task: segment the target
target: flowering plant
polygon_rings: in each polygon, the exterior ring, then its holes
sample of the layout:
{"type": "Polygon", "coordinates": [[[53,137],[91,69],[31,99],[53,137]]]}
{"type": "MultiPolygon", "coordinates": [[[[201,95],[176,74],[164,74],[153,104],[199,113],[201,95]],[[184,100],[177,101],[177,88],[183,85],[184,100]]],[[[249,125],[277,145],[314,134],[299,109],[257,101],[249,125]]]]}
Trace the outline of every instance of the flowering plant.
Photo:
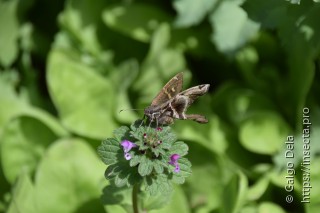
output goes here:
{"type": "MultiPolygon", "coordinates": [[[[125,188],[129,189],[132,188],[132,204],[135,212],[138,212],[137,199],[139,193],[145,196],[140,196],[141,200],[149,196],[162,196],[161,203],[164,204],[169,200],[173,190],[172,183],[180,184],[184,183],[186,177],[191,174],[191,163],[184,157],[188,152],[188,147],[183,141],[177,141],[177,137],[171,130],[169,126],[156,128],[143,125],[141,120],[138,120],[132,124],[130,128],[123,126],[114,131],[114,138],[109,138],[103,141],[98,148],[98,152],[103,162],[108,165],[104,176],[115,186],[122,189],[125,188]],[[163,202],[165,198],[167,201],[163,202]]],[[[163,206],[158,204],[157,207],[163,206]]],[[[115,191],[113,187],[113,192],[115,191]]]]}

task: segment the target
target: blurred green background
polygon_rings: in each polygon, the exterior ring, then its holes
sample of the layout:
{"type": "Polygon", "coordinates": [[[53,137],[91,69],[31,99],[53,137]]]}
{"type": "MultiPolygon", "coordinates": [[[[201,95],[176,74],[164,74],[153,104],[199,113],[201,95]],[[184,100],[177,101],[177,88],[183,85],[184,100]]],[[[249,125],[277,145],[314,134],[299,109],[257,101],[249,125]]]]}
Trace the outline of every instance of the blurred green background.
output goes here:
{"type": "Polygon", "coordinates": [[[232,213],[270,213],[294,212],[316,213],[320,207],[320,118],[319,52],[320,36],[320,4],[315,0],[288,1],[274,0],[178,0],[174,1],[148,0],[54,0],[0,0],[0,212],[19,213],[68,213],[103,212],[120,213],[126,211],[121,207],[131,205],[130,196],[113,205],[104,205],[100,198],[103,189],[108,183],[104,176],[105,165],[99,160],[96,150],[102,139],[112,136],[112,131],[122,125],[128,125],[143,116],[143,112],[129,111],[118,113],[121,109],[146,107],[165,83],[178,72],[184,71],[184,88],[205,83],[211,83],[210,92],[191,106],[189,112],[205,114],[210,122],[204,126],[190,121],[178,121],[171,127],[189,146],[189,158],[193,165],[193,173],[184,185],[177,187],[171,203],[163,209],[153,212],[232,213]],[[302,204],[302,173],[300,167],[302,156],[302,119],[304,107],[309,107],[312,125],[310,137],[311,155],[311,198],[309,204],[302,204]],[[288,161],[295,162],[294,192],[289,193],[285,191],[288,161]],[[289,134],[295,136],[294,159],[285,159],[285,142],[289,134]],[[294,196],[293,203],[287,203],[285,198],[289,194],[294,196]]]}

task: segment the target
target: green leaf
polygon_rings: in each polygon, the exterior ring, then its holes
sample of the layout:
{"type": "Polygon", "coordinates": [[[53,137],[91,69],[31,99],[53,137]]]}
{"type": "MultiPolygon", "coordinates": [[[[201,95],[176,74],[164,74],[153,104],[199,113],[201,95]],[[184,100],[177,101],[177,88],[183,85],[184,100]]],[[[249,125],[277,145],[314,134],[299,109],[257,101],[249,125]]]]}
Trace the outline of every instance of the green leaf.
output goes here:
{"type": "Polygon", "coordinates": [[[247,194],[248,200],[254,201],[260,199],[260,198],[266,191],[270,183],[270,182],[269,178],[265,177],[260,178],[255,184],[248,189],[248,196],[247,194]]]}
{"type": "Polygon", "coordinates": [[[153,165],[152,161],[144,156],[140,158],[142,159],[141,160],[140,163],[138,167],[138,171],[141,176],[145,176],[151,174],[151,173],[153,169],[153,165]]]}
{"type": "Polygon", "coordinates": [[[153,166],[155,170],[158,174],[162,174],[164,170],[163,165],[162,166],[161,162],[155,161],[153,165],[153,166]]]}
{"type": "Polygon", "coordinates": [[[6,78],[17,78],[15,71],[12,70],[0,73],[0,92],[1,90],[0,97],[1,102],[0,107],[0,134],[1,136],[2,129],[4,126],[9,120],[23,112],[27,111],[29,109],[29,105],[22,99],[16,94],[14,86],[16,84],[13,82],[9,82],[11,81],[6,78]]]}
{"type": "Polygon", "coordinates": [[[102,139],[107,135],[111,134],[113,129],[115,129],[115,123],[112,117],[114,95],[111,82],[96,73],[94,69],[74,59],[71,54],[65,51],[57,50],[52,50],[48,60],[48,69],[47,78],[49,91],[54,103],[57,108],[63,124],[71,131],[81,135],[98,139],[102,139]],[[75,91],[78,95],[75,95],[75,91]]]}
{"type": "Polygon", "coordinates": [[[188,27],[199,24],[204,18],[210,10],[212,10],[214,5],[219,1],[215,0],[200,0],[196,1],[190,0],[177,0],[173,2],[173,4],[178,13],[178,16],[175,22],[175,25],[179,27],[188,27]]]}
{"type": "Polygon", "coordinates": [[[259,205],[258,210],[258,212],[261,213],[267,212],[278,213],[283,213],[287,212],[285,211],[278,205],[271,202],[263,202],[259,205]]]}
{"type": "MultiPolygon", "coordinates": [[[[107,3],[103,0],[98,0],[90,1],[86,0],[78,1],[71,0],[66,2],[63,12],[59,16],[59,22],[63,29],[68,32],[68,36],[72,37],[73,41],[75,41],[78,49],[80,45],[80,48],[96,56],[96,57],[103,56],[102,51],[101,43],[98,37],[98,31],[101,26],[102,28],[101,17],[102,11],[105,7],[107,3]]],[[[73,43],[71,42],[70,41],[69,45],[73,43]]]]}
{"type": "Polygon", "coordinates": [[[180,158],[178,161],[180,167],[180,171],[179,173],[175,173],[176,176],[182,177],[186,177],[190,176],[192,172],[191,169],[191,164],[189,160],[185,158],[180,158]]]}
{"type": "Polygon", "coordinates": [[[1,149],[2,166],[6,179],[11,183],[13,183],[22,171],[32,174],[36,168],[39,162],[44,155],[46,149],[53,141],[57,139],[57,135],[44,123],[40,120],[34,117],[30,116],[20,116],[8,123],[4,129],[3,134],[1,138],[1,149]]]}
{"type": "Polygon", "coordinates": [[[47,151],[46,157],[41,162],[35,176],[35,190],[38,212],[54,213],[55,212],[65,213],[76,212],[105,212],[99,198],[101,193],[101,189],[103,186],[103,176],[102,172],[105,166],[101,162],[92,148],[81,139],[69,138],[55,142],[47,151]],[[61,198],[65,198],[62,203],[61,198]]]}
{"type": "Polygon", "coordinates": [[[12,199],[9,207],[8,208],[7,213],[22,213],[20,212],[29,213],[33,213],[37,212],[34,197],[34,187],[31,181],[31,178],[25,173],[21,173],[21,174],[18,179],[18,180],[14,186],[13,190],[12,199]]]}
{"type": "Polygon", "coordinates": [[[245,175],[241,173],[239,173],[233,177],[228,184],[224,191],[222,201],[223,201],[221,209],[221,213],[234,213],[239,212],[239,211],[242,207],[244,205],[247,191],[248,183],[248,181],[245,175]]]}
{"type": "Polygon", "coordinates": [[[239,137],[241,144],[247,149],[253,152],[263,154],[267,154],[271,155],[274,154],[282,148],[284,140],[289,133],[289,128],[284,120],[277,114],[274,112],[263,111],[255,113],[250,117],[246,120],[240,128],[239,137]]]}
{"type": "Polygon", "coordinates": [[[114,181],[116,186],[118,187],[122,187],[127,185],[130,174],[130,171],[132,170],[126,170],[123,166],[121,169],[123,170],[115,177],[114,181]]]}
{"type": "Polygon", "coordinates": [[[134,168],[130,167],[130,166],[127,161],[121,160],[123,161],[120,161],[115,164],[110,165],[106,170],[105,173],[105,178],[109,180],[112,180],[114,184],[118,187],[122,187],[125,186],[129,187],[135,184],[141,180],[141,177],[138,175],[137,170],[134,166],[134,168]]]}
{"type": "Polygon", "coordinates": [[[175,142],[172,146],[170,150],[171,154],[180,154],[178,155],[183,156],[187,154],[189,149],[189,147],[185,143],[181,141],[176,141],[178,142],[175,142]]]}
{"type": "Polygon", "coordinates": [[[213,11],[210,17],[210,22],[214,30],[214,32],[211,37],[211,41],[217,46],[218,50],[224,53],[231,53],[241,47],[249,40],[256,35],[259,29],[259,24],[249,19],[245,11],[239,6],[237,1],[222,1],[221,3],[215,11],[213,11]]]}
{"type": "Polygon", "coordinates": [[[117,162],[118,156],[122,155],[121,149],[119,143],[116,139],[113,138],[109,138],[105,140],[102,143],[98,148],[98,153],[104,163],[108,165],[112,164],[117,162]]]}
{"type": "MultiPolygon", "coordinates": [[[[178,212],[182,212],[187,213],[191,212],[190,208],[186,195],[181,187],[177,186],[175,188],[174,186],[174,191],[172,196],[171,202],[169,203],[165,206],[158,210],[154,210],[153,212],[155,213],[159,213],[178,212]]],[[[166,196],[167,200],[171,198],[170,196],[166,196]]],[[[161,196],[162,198],[165,196],[161,196]]],[[[153,207],[155,208],[153,203],[153,207]]],[[[148,201],[149,200],[145,201],[148,202],[148,201]]],[[[165,202],[164,204],[166,204],[165,202]]],[[[150,204],[148,205],[150,206],[150,204]]],[[[159,207],[161,207],[160,205],[159,207]]],[[[152,207],[148,207],[150,208],[152,207]]]]}
{"type": "Polygon", "coordinates": [[[118,121],[124,123],[132,123],[132,121],[137,119],[137,115],[135,111],[131,110],[129,110],[133,108],[130,102],[129,95],[129,88],[133,83],[137,76],[139,71],[139,65],[137,61],[135,60],[130,60],[123,62],[119,67],[117,72],[113,72],[111,77],[110,78],[114,79],[115,82],[121,82],[121,84],[118,84],[117,90],[117,97],[116,112],[120,112],[119,113],[115,113],[115,116],[118,121]],[[127,110],[125,111],[124,111],[120,113],[121,110],[127,110]]]}
{"type": "Polygon", "coordinates": [[[18,7],[19,1],[15,0],[11,1],[1,1],[0,4],[0,24],[1,28],[0,39],[0,64],[5,67],[10,67],[16,58],[18,53],[18,49],[19,27],[19,18],[17,15],[18,11],[18,7]]]}
{"type": "MultiPolygon", "coordinates": [[[[209,212],[214,209],[216,209],[221,205],[222,199],[222,194],[225,189],[225,182],[230,179],[230,171],[226,170],[226,168],[229,168],[229,165],[223,163],[209,149],[205,147],[200,144],[190,142],[188,144],[190,148],[188,158],[192,163],[192,175],[188,177],[187,182],[184,186],[185,191],[188,195],[189,205],[194,206],[194,208],[204,208],[205,212],[209,212]],[[206,196],[206,200],[202,199],[206,196]]],[[[179,172],[174,175],[178,177],[179,172]]],[[[180,158],[179,163],[180,165],[180,158]]]]}
{"type": "Polygon", "coordinates": [[[128,139],[130,129],[126,126],[122,126],[118,128],[113,131],[113,133],[114,135],[117,140],[117,141],[121,141],[125,139],[128,139]]]}
{"type": "Polygon", "coordinates": [[[149,211],[162,208],[170,202],[172,197],[173,192],[172,190],[170,194],[165,194],[165,195],[159,192],[157,194],[151,195],[150,194],[145,192],[146,191],[141,191],[139,198],[141,201],[142,210],[143,209],[145,209],[149,211]]]}
{"type": "Polygon", "coordinates": [[[134,155],[130,161],[130,166],[133,167],[139,164],[141,160],[141,157],[139,155],[135,155],[135,157],[134,155]]]}
{"type": "Polygon", "coordinates": [[[268,29],[273,29],[278,26],[281,22],[285,21],[288,16],[286,11],[288,6],[287,2],[283,1],[273,0],[265,1],[255,0],[251,0],[249,1],[245,1],[243,5],[242,6],[246,11],[251,19],[254,20],[258,21],[264,27],[268,29]]]}
{"type": "Polygon", "coordinates": [[[127,35],[139,41],[144,42],[148,42],[150,39],[152,34],[162,22],[170,22],[171,18],[162,10],[150,4],[134,3],[126,5],[128,6],[116,5],[106,9],[103,13],[103,19],[106,25],[111,28],[127,35]]]}
{"type": "Polygon", "coordinates": [[[120,205],[125,208],[131,209],[132,203],[132,188],[124,187],[118,187],[112,184],[107,186],[103,189],[103,194],[101,198],[104,205],[120,205]]]}
{"type": "Polygon", "coordinates": [[[166,175],[162,174],[164,175],[159,175],[154,178],[147,178],[147,179],[145,183],[145,190],[152,196],[159,194],[157,193],[162,193],[162,196],[170,195],[172,193],[173,187],[172,189],[172,184],[168,180],[166,176],[166,175]]]}

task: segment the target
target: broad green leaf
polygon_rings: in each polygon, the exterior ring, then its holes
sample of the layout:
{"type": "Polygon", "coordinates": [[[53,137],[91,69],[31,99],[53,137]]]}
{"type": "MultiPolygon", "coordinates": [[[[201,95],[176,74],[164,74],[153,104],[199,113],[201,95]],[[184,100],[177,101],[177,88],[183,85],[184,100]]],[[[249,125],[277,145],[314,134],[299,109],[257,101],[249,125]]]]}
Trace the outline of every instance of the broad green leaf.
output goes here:
{"type": "Polygon", "coordinates": [[[177,0],[173,2],[173,4],[178,13],[178,16],[175,22],[175,24],[179,27],[190,27],[190,26],[199,24],[204,18],[210,10],[212,10],[214,5],[219,1],[215,0],[200,0],[196,1],[190,0],[177,0]]]}
{"type": "Polygon", "coordinates": [[[264,202],[260,204],[258,208],[258,213],[266,213],[270,212],[275,213],[283,213],[287,212],[285,211],[278,205],[274,203],[270,202],[264,202]]]}
{"type": "Polygon", "coordinates": [[[37,170],[35,178],[35,196],[39,212],[53,213],[57,212],[61,213],[78,212],[105,212],[99,198],[104,179],[103,174],[104,166],[96,155],[93,149],[81,139],[70,138],[57,141],[51,146],[42,160],[37,170]]]}
{"type": "Polygon", "coordinates": [[[248,193],[247,196],[248,200],[250,200],[254,201],[259,199],[266,191],[269,185],[270,181],[267,177],[262,177],[262,178],[258,180],[255,184],[248,189],[248,193]]]}
{"type": "Polygon", "coordinates": [[[228,184],[226,188],[224,190],[222,201],[221,209],[221,213],[234,213],[238,212],[242,208],[246,201],[246,196],[248,186],[248,182],[247,177],[243,174],[239,172],[238,174],[234,175],[234,176],[228,184]]]}
{"type": "Polygon", "coordinates": [[[1,150],[1,160],[4,173],[7,179],[11,183],[13,183],[22,171],[32,174],[36,168],[39,162],[44,155],[46,149],[53,141],[57,139],[57,135],[43,122],[35,117],[29,116],[21,116],[14,119],[5,126],[2,137],[1,150]]]}
{"type": "Polygon", "coordinates": [[[266,110],[276,110],[276,108],[272,101],[268,99],[265,95],[260,93],[255,90],[242,88],[238,88],[229,91],[228,98],[225,99],[228,116],[231,122],[238,126],[245,120],[257,111],[266,110]]]}
{"type": "Polygon", "coordinates": [[[247,13],[239,6],[237,1],[222,1],[216,10],[214,10],[210,16],[210,22],[214,30],[210,40],[217,46],[218,50],[224,53],[231,53],[243,46],[247,41],[253,38],[257,33],[259,29],[259,24],[249,19],[247,13]]]}
{"type": "Polygon", "coordinates": [[[258,206],[256,205],[250,205],[243,207],[240,211],[240,213],[257,213],[258,206]]]}
{"type": "Polygon", "coordinates": [[[48,71],[47,78],[50,94],[56,107],[57,107],[62,123],[71,131],[81,135],[98,139],[103,139],[106,135],[110,135],[115,128],[115,124],[112,116],[113,110],[114,96],[112,84],[109,80],[104,78],[96,73],[93,68],[83,64],[74,58],[66,51],[58,50],[56,49],[51,52],[48,62],[48,71]]]}
{"type": "Polygon", "coordinates": [[[104,10],[103,15],[103,19],[107,26],[111,28],[127,35],[139,41],[144,42],[149,42],[152,34],[157,28],[161,23],[171,22],[171,17],[162,10],[155,6],[151,4],[134,3],[132,4],[127,4],[127,6],[121,5],[115,5],[104,10]]]}
{"type": "Polygon", "coordinates": [[[289,127],[281,117],[277,113],[265,111],[265,112],[261,111],[253,114],[250,118],[243,122],[242,126],[240,127],[239,138],[242,145],[247,149],[253,152],[262,154],[266,154],[270,155],[274,154],[282,148],[285,139],[289,133],[289,127]]]}
{"type": "Polygon", "coordinates": [[[20,212],[29,213],[36,213],[36,206],[34,196],[34,187],[30,177],[25,173],[21,173],[21,174],[18,179],[18,180],[14,186],[13,190],[12,199],[9,207],[7,211],[7,213],[22,213],[20,212]]]}
{"type": "Polygon", "coordinates": [[[18,52],[19,25],[18,8],[19,1],[18,0],[15,0],[11,1],[1,1],[0,4],[0,24],[1,28],[0,39],[0,64],[4,67],[9,67],[13,63],[17,56],[18,52]]]}

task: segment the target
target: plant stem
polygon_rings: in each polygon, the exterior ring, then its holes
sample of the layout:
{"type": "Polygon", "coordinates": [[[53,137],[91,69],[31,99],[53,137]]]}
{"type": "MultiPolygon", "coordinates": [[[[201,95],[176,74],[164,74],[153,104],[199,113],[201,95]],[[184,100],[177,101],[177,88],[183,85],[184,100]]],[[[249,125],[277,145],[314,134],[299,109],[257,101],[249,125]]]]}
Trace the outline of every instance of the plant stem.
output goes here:
{"type": "Polygon", "coordinates": [[[133,212],[135,213],[139,213],[138,202],[138,198],[139,184],[135,184],[133,187],[132,194],[132,198],[133,212]]]}

